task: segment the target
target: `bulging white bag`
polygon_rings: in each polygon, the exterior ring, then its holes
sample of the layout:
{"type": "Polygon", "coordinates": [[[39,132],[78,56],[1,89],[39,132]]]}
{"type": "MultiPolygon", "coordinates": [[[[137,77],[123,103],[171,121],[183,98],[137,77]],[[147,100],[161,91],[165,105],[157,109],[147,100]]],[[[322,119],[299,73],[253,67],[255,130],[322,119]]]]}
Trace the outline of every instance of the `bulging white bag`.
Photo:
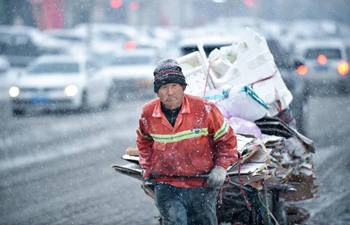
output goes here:
{"type": "Polygon", "coordinates": [[[247,86],[236,86],[230,89],[228,98],[222,100],[217,102],[216,104],[226,118],[234,117],[238,117],[253,122],[264,117],[267,113],[269,108],[261,98],[251,89],[247,86]]]}
{"type": "Polygon", "coordinates": [[[259,139],[262,139],[262,133],[260,129],[255,123],[241,118],[235,117],[231,117],[228,121],[230,125],[236,133],[241,134],[252,135],[259,139]]]}

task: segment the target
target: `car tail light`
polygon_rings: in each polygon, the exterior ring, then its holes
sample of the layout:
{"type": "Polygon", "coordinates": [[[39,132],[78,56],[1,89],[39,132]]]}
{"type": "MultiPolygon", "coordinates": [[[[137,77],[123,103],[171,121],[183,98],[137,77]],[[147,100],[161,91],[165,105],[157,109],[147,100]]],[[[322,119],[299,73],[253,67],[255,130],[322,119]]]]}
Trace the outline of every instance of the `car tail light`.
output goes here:
{"type": "Polygon", "coordinates": [[[327,57],[325,55],[321,54],[317,56],[317,62],[321,65],[325,65],[327,62],[327,57]]]}
{"type": "Polygon", "coordinates": [[[125,41],[124,48],[127,50],[132,50],[136,48],[137,47],[137,43],[134,41],[127,41],[126,43],[125,41]]]}
{"type": "Polygon", "coordinates": [[[343,60],[339,62],[338,67],[337,69],[339,74],[343,76],[347,75],[349,71],[349,65],[345,60],[344,62],[343,60]]]}
{"type": "Polygon", "coordinates": [[[297,69],[296,71],[298,75],[299,74],[301,76],[305,76],[308,72],[308,67],[305,65],[300,65],[297,69]]]}

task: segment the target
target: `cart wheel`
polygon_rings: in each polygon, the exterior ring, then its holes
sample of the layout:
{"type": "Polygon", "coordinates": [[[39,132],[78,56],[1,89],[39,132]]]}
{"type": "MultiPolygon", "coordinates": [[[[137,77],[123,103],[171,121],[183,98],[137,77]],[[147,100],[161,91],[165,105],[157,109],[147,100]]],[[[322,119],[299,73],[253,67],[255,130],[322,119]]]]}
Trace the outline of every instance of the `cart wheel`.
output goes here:
{"type": "Polygon", "coordinates": [[[19,117],[24,115],[24,110],[13,109],[13,112],[12,113],[14,117],[19,117]]]}

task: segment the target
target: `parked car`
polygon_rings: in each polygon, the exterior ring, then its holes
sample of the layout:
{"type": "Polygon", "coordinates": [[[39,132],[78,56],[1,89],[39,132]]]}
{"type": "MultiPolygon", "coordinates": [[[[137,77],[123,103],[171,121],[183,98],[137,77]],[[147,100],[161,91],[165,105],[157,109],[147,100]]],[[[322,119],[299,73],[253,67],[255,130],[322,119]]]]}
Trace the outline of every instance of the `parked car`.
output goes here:
{"type": "Polygon", "coordinates": [[[9,77],[10,65],[6,57],[0,56],[0,100],[1,100],[5,97],[7,97],[6,93],[8,88],[9,77]]]}
{"type": "Polygon", "coordinates": [[[108,50],[118,50],[124,47],[125,42],[136,39],[134,38],[139,35],[139,31],[134,27],[124,24],[102,23],[90,23],[88,24],[85,23],[76,25],[73,29],[75,33],[84,37],[88,41],[88,45],[93,49],[108,50]]]}
{"type": "Polygon", "coordinates": [[[129,98],[145,96],[143,97],[150,97],[154,95],[153,90],[153,79],[154,81],[153,73],[155,65],[158,60],[157,53],[154,49],[135,49],[133,50],[121,51],[115,52],[110,54],[111,57],[108,65],[103,68],[100,72],[106,76],[111,77],[114,82],[114,92],[118,99],[124,100],[129,98]]]}
{"type": "Polygon", "coordinates": [[[10,65],[6,57],[0,56],[0,76],[1,76],[7,73],[10,68],[10,65]]]}
{"type": "Polygon", "coordinates": [[[69,52],[74,53],[72,54],[83,53],[86,49],[90,49],[92,48],[88,46],[88,40],[87,36],[77,32],[75,29],[49,29],[44,32],[45,35],[49,36],[54,39],[58,40],[62,43],[69,46],[69,52]]]}
{"type": "Polygon", "coordinates": [[[47,54],[63,54],[69,52],[68,47],[66,44],[52,38],[51,38],[35,28],[22,26],[10,26],[2,25],[0,28],[0,55],[6,56],[10,62],[11,66],[20,67],[26,67],[29,62],[33,61],[36,57],[47,54]]]}
{"type": "Polygon", "coordinates": [[[346,53],[346,46],[341,39],[329,39],[327,40],[305,40],[295,45],[295,61],[300,61],[297,71],[300,76],[306,83],[307,89],[311,94],[316,90],[324,90],[328,93],[332,93],[335,91],[346,93],[350,91],[349,59],[346,53]]]}
{"type": "Polygon", "coordinates": [[[206,54],[208,56],[214,49],[222,47],[231,45],[237,42],[239,37],[237,36],[230,36],[210,35],[211,36],[206,35],[208,36],[194,37],[187,37],[182,39],[179,43],[180,55],[183,56],[198,50],[197,44],[203,44],[203,47],[206,54]]]}
{"type": "Polygon", "coordinates": [[[57,56],[46,55],[38,58],[28,66],[25,70],[19,77],[14,85],[10,87],[9,92],[12,102],[13,115],[19,115],[31,110],[67,110],[88,109],[92,107],[107,109],[111,102],[111,98],[112,82],[106,77],[99,73],[99,67],[95,62],[83,57],[77,57],[65,55],[57,56]]]}

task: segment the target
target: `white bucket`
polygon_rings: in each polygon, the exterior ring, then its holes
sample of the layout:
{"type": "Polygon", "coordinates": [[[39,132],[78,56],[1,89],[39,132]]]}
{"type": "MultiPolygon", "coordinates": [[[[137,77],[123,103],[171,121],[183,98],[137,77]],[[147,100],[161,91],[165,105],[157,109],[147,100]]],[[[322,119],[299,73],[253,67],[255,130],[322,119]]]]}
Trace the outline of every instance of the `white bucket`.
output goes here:
{"type": "Polygon", "coordinates": [[[183,73],[186,78],[187,86],[185,92],[189,94],[195,95],[201,97],[203,97],[205,92],[211,89],[213,89],[212,82],[208,80],[210,77],[208,74],[206,66],[201,55],[199,51],[194,52],[186,55],[179,58],[177,58],[177,61],[181,67],[183,73]]]}

